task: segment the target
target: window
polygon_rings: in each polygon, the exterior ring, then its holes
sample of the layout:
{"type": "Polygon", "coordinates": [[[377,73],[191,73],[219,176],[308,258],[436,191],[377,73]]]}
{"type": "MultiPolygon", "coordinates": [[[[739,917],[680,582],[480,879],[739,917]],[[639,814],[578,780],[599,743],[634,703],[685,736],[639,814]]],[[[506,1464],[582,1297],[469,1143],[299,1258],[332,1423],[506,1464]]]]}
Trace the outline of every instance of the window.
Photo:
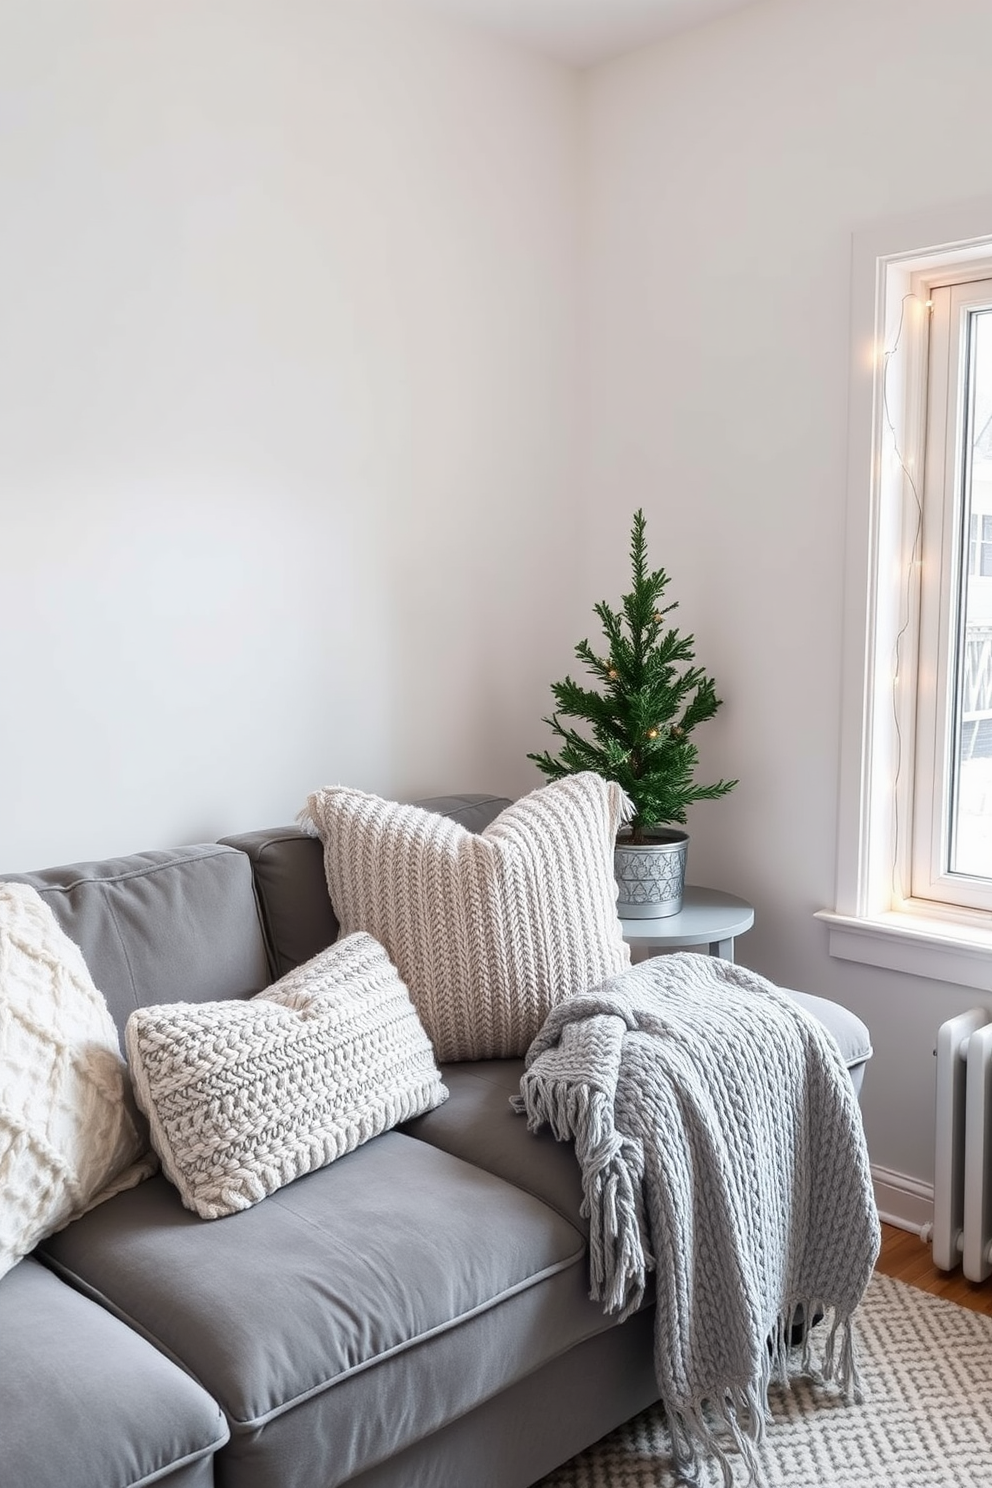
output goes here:
{"type": "MultiPolygon", "coordinates": [[[[969,526],[969,551],[968,572],[969,576],[992,577],[992,515],[983,514],[981,518],[981,537],[979,541],[979,518],[977,513],[972,510],[969,526]]],[[[985,428],[992,429],[992,420],[985,428]]],[[[985,452],[985,459],[989,459],[989,454],[985,452]]],[[[976,447],[981,443],[977,440],[976,447]]]]}
{"type": "Polygon", "coordinates": [[[987,989],[992,977],[992,201],[971,204],[917,220],[882,224],[855,237],[852,286],[852,363],[849,429],[848,536],[837,904],[819,915],[829,924],[831,954],[987,989]]]}
{"type": "Polygon", "coordinates": [[[945,285],[922,276],[914,286],[930,308],[926,416],[923,433],[922,547],[915,768],[912,814],[911,899],[992,910],[992,279],[977,279],[945,285]]]}

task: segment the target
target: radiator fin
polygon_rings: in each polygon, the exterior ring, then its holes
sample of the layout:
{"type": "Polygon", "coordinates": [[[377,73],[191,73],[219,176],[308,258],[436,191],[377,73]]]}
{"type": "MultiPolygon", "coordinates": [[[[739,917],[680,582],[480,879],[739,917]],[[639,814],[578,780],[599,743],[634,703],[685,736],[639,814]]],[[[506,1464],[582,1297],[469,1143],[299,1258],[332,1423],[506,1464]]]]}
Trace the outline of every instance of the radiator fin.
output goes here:
{"type": "Polygon", "coordinates": [[[973,1009],[942,1024],[938,1032],[937,1049],[933,1262],[941,1270],[952,1270],[961,1262],[966,1278],[979,1283],[992,1273],[992,1103],[992,1014],[983,1009],[973,1009]]]}

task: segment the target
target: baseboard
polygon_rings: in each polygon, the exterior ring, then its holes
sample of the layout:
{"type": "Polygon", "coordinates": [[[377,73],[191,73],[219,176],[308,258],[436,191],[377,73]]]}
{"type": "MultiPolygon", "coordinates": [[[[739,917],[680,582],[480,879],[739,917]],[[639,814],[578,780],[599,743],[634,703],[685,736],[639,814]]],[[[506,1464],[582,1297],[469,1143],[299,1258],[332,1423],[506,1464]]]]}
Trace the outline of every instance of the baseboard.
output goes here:
{"type": "Polygon", "coordinates": [[[871,1168],[876,1206],[883,1221],[899,1228],[921,1234],[933,1223],[934,1192],[933,1185],[873,1164],[871,1168]]]}

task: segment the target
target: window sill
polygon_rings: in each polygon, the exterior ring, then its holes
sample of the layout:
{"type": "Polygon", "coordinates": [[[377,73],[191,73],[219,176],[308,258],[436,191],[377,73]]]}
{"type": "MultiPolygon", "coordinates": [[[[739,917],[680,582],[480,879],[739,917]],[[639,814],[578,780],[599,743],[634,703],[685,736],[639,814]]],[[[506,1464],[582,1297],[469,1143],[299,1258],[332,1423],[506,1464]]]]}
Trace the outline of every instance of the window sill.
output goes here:
{"type": "Polygon", "coordinates": [[[829,932],[829,952],[831,956],[989,992],[992,979],[992,929],[975,923],[908,913],[888,912],[869,919],[823,910],[815,916],[827,924],[829,932]]]}

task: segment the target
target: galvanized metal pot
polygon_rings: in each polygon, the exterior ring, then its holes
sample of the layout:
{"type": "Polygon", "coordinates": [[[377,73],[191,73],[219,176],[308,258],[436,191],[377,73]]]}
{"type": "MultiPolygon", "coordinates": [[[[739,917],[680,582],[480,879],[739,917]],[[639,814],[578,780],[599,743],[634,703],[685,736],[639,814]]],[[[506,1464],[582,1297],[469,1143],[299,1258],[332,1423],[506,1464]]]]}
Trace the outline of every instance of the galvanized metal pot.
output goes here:
{"type": "Polygon", "coordinates": [[[680,913],[685,881],[688,833],[675,828],[654,828],[648,835],[648,840],[642,845],[635,845],[621,835],[617,840],[615,851],[615,874],[618,887],[618,914],[624,918],[658,918],[680,913]]]}

